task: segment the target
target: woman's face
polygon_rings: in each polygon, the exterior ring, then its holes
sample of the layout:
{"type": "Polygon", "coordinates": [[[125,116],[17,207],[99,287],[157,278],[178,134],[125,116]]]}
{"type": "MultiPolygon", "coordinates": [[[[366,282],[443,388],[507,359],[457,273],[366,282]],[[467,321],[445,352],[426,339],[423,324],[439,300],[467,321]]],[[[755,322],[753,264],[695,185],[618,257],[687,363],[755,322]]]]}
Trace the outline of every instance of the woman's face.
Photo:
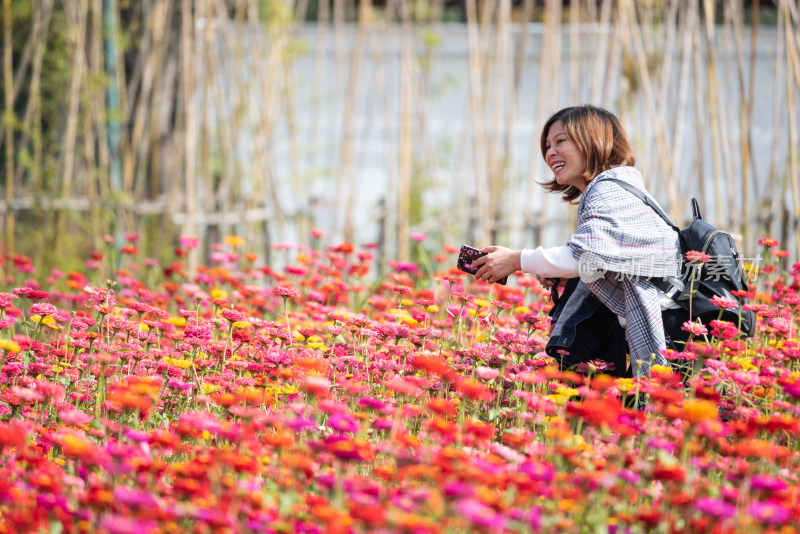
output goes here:
{"type": "Polygon", "coordinates": [[[562,185],[570,185],[576,187],[582,192],[586,186],[586,182],[583,176],[586,166],[586,162],[575,143],[568,137],[560,120],[555,122],[550,126],[545,143],[545,161],[552,171],[557,182],[562,185]]]}

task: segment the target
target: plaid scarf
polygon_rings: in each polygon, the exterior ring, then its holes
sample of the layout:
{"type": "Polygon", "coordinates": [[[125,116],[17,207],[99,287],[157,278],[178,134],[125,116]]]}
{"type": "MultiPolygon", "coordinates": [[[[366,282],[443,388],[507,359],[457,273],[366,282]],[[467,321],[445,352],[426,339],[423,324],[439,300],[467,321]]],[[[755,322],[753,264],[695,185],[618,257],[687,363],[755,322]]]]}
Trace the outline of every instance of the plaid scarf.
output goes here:
{"type": "Polygon", "coordinates": [[[646,193],[641,175],[634,167],[616,167],[600,174],[587,184],[578,205],[577,229],[567,243],[579,263],[581,283],[573,296],[579,297],[587,288],[614,313],[627,319],[626,334],[635,376],[648,376],[651,363],[666,365],[666,360],[661,352],[666,346],[657,288],[649,281],[650,277],[680,276],[680,247],[677,233],[671,228],[645,203],[607,178],[615,178],[628,182],[646,193]]]}

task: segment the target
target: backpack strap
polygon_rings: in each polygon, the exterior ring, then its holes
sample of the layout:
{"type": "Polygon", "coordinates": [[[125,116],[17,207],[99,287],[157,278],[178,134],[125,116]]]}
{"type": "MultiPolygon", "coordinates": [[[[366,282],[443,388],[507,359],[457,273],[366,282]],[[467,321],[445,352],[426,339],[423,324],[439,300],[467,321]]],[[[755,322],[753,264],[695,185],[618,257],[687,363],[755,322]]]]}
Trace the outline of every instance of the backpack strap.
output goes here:
{"type": "MultiPolygon", "coordinates": [[[[680,230],[654,201],[647,196],[638,188],[624,181],[614,178],[609,178],[605,181],[610,181],[615,183],[635,196],[647,204],[652,209],[676,232],[680,232],[680,230]]],[[[681,298],[680,289],[665,278],[651,278],[651,282],[671,299],[676,302],[681,298]]]]}
{"type": "Polygon", "coordinates": [[[609,178],[604,181],[610,181],[615,183],[635,196],[644,202],[654,210],[671,228],[677,232],[681,231],[680,230],[654,201],[647,196],[638,188],[624,181],[614,178],[609,178]]]}

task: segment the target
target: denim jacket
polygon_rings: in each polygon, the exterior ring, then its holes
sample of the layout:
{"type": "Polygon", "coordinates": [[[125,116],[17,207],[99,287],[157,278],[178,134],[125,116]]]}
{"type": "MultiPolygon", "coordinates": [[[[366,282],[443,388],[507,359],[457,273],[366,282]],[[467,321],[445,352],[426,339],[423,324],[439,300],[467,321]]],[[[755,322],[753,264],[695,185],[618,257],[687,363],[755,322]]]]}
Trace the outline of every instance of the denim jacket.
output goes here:
{"type": "Polygon", "coordinates": [[[553,297],[554,305],[550,312],[551,322],[554,326],[545,351],[552,356],[551,352],[561,349],[568,350],[574,343],[578,324],[593,315],[602,303],[584,284],[579,284],[579,278],[572,278],[566,284],[560,297],[558,296],[557,287],[553,287],[551,293],[553,297]],[[563,320],[559,320],[561,314],[565,314],[563,320]],[[576,298],[571,298],[577,290],[576,298]]]}

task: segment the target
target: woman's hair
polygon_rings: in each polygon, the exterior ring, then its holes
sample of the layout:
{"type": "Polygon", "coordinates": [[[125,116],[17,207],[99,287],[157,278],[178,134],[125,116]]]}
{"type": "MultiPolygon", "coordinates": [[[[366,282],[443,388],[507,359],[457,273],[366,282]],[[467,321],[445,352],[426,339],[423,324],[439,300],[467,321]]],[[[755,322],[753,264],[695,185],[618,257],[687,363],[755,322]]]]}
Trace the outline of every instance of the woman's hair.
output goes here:
{"type": "MultiPolygon", "coordinates": [[[[583,173],[584,179],[588,182],[601,173],[616,166],[635,166],[635,156],[626,133],[618,119],[614,114],[603,108],[590,105],[581,106],[568,107],[556,112],[545,124],[541,134],[541,146],[542,156],[546,158],[546,140],[550,127],[557,121],[561,121],[566,134],[577,146],[586,161],[586,167],[583,173]]],[[[582,191],[573,186],[560,184],[554,179],[541,185],[550,192],[560,192],[564,201],[573,202],[581,195],[582,191]]]]}

